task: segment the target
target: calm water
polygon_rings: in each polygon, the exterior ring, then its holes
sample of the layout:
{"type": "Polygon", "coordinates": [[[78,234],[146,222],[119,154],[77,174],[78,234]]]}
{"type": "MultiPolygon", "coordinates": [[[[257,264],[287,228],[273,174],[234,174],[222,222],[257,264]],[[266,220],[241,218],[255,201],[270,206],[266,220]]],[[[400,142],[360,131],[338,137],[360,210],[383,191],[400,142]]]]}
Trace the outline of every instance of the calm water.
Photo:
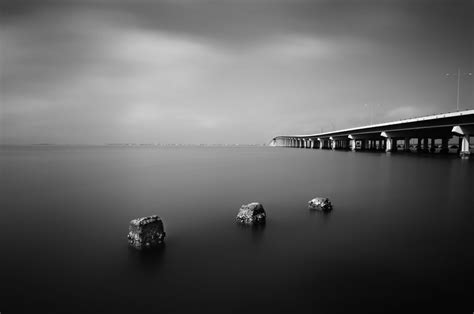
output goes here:
{"type": "Polygon", "coordinates": [[[382,312],[413,309],[458,308],[470,314],[474,309],[474,162],[451,157],[409,154],[356,153],[280,148],[184,148],[57,147],[7,148],[0,149],[1,184],[0,209],[0,312],[4,314],[21,312],[34,313],[89,313],[98,312],[133,313],[282,313],[382,312]],[[152,252],[138,252],[128,248],[126,239],[129,219],[156,213],[163,218],[167,235],[165,248],[152,252]],[[268,219],[264,228],[242,228],[235,224],[235,217],[240,205],[253,201],[262,202],[267,211],[268,219]],[[326,215],[307,210],[307,201],[316,196],[328,196],[336,208],[326,215]]]}

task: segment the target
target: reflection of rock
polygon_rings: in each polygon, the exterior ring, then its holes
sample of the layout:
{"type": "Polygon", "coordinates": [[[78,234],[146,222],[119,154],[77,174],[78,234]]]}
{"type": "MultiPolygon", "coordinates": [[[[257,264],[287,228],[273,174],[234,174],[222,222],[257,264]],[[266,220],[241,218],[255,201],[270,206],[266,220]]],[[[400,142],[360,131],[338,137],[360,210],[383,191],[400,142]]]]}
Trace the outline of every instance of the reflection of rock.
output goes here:
{"type": "Polygon", "coordinates": [[[130,221],[129,231],[128,236],[128,240],[130,245],[138,249],[155,247],[163,243],[165,235],[162,219],[156,215],[146,217],[138,218],[130,221]]]}
{"type": "Polygon", "coordinates": [[[236,218],[238,222],[247,224],[251,224],[264,223],[265,221],[266,215],[265,211],[263,207],[260,203],[254,202],[246,205],[242,205],[236,218]]]}
{"type": "Polygon", "coordinates": [[[329,211],[333,208],[331,203],[328,198],[320,197],[318,197],[313,199],[308,202],[309,208],[312,209],[324,211],[329,211]]]}

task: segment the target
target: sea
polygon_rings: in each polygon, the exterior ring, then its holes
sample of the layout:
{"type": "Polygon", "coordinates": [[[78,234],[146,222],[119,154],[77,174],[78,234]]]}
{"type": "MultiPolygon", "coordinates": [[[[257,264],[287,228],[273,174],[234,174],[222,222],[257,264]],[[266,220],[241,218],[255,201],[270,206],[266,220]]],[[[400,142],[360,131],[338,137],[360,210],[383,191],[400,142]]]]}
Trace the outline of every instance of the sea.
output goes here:
{"type": "Polygon", "coordinates": [[[472,313],[474,309],[474,161],[436,154],[357,152],[270,147],[199,147],[50,146],[2,146],[0,153],[0,314],[21,313],[388,313],[419,312],[472,313]],[[127,236],[130,219],[156,214],[162,218],[166,232],[165,245],[153,250],[138,251],[128,246],[127,236]],[[267,214],[267,224],[253,227],[236,224],[236,218],[240,205],[260,201],[267,214]],[[329,197],[334,209],[327,213],[310,210],[307,202],[315,197],[329,197]]]}

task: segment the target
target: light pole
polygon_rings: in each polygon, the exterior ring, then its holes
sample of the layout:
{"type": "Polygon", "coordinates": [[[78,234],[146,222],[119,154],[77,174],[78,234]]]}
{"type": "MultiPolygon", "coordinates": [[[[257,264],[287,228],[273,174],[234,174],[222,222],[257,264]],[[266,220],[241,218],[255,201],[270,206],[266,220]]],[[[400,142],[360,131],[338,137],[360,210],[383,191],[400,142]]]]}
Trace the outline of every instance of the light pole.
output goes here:
{"type": "Polygon", "coordinates": [[[460,92],[460,84],[461,74],[465,75],[466,77],[470,77],[472,76],[472,72],[469,72],[461,73],[461,69],[459,67],[457,73],[458,74],[454,74],[446,73],[446,77],[453,76],[457,76],[457,89],[456,108],[458,112],[459,110],[460,92]]]}
{"type": "MultiPolygon", "coordinates": [[[[369,109],[370,111],[370,125],[374,124],[373,123],[373,109],[374,105],[364,104],[364,107],[369,109]]],[[[375,105],[379,107],[380,105],[381,104],[377,104],[375,105]]]]}

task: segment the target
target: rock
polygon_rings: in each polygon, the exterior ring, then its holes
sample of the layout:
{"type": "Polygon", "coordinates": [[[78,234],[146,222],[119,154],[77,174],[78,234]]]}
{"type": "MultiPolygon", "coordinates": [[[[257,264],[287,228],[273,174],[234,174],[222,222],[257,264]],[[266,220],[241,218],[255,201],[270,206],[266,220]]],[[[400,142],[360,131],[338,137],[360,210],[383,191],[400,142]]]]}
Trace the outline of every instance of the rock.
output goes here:
{"type": "Polygon", "coordinates": [[[312,209],[324,211],[328,211],[332,210],[333,207],[331,203],[328,198],[320,197],[318,197],[313,199],[308,202],[309,208],[312,209]]]}
{"type": "Polygon", "coordinates": [[[265,223],[266,215],[265,211],[263,207],[260,203],[256,202],[251,203],[246,205],[242,205],[236,218],[238,222],[248,224],[254,224],[265,223]]]}
{"type": "Polygon", "coordinates": [[[155,247],[163,243],[165,235],[163,223],[160,217],[156,215],[151,215],[153,216],[144,217],[131,220],[130,223],[128,237],[128,241],[131,246],[139,249],[155,247]]]}

